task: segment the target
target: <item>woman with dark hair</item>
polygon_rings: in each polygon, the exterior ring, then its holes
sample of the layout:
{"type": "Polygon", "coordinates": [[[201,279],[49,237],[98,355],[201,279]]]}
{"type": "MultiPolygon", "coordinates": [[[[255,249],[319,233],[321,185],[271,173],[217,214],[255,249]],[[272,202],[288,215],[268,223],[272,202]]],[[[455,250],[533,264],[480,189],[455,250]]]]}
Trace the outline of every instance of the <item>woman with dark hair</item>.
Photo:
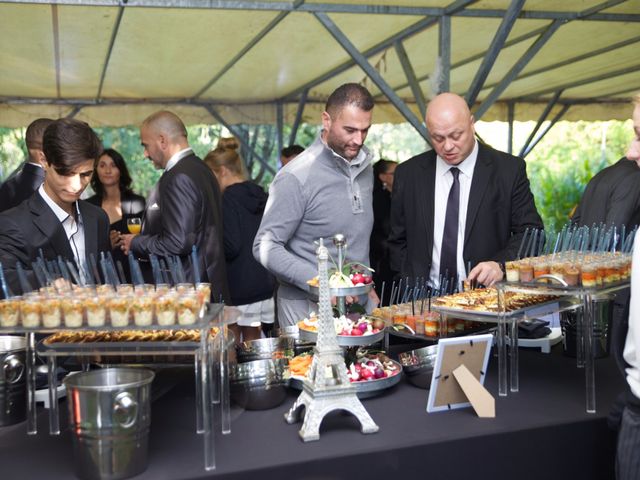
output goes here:
{"type": "Polygon", "coordinates": [[[91,181],[91,185],[95,193],[92,197],[88,198],[87,201],[102,208],[108,215],[110,223],[110,239],[114,260],[120,260],[128,277],[128,263],[119,246],[121,233],[130,233],[126,222],[130,218],[141,218],[145,208],[145,199],[131,190],[131,178],[124,159],[120,153],[111,148],[104,150],[101,156],[96,160],[94,172],[91,181]]]}
{"type": "Polygon", "coordinates": [[[373,203],[374,223],[370,240],[370,258],[371,266],[375,271],[373,275],[377,293],[380,296],[383,282],[387,284],[384,294],[386,298],[380,298],[381,305],[388,303],[393,275],[390,266],[387,240],[390,228],[390,218],[391,198],[393,187],[394,172],[398,162],[381,159],[373,166],[374,174],[373,203]]]}

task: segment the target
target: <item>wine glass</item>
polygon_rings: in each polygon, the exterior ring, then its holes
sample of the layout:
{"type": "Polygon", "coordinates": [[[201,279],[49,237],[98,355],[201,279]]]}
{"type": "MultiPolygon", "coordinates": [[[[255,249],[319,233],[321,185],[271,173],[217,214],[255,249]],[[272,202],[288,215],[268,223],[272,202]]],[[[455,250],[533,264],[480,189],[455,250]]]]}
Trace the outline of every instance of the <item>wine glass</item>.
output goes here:
{"type": "Polygon", "coordinates": [[[129,233],[134,234],[139,234],[141,231],[141,218],[137,217],[131,217],[127,219],[127,226],[129,233]]]}

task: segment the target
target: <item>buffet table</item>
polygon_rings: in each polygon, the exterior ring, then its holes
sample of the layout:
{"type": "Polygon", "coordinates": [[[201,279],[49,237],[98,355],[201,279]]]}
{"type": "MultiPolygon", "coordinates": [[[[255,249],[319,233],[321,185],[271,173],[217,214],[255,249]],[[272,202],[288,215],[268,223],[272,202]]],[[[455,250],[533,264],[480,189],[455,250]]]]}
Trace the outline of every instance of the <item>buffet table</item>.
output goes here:
{"type": "MultiPolygon", "coordinates": [[[[602,407],[593,415],[584,411],[584,380],[573,359],[563,356],[561,346],[556,346],[550,354],[522,350],[520,354],[520,371],[528,379],[518,393],[505,397],[498,397],[497,358],[492,356],[486,386],[496,398],[496,419],[480,419],[469,409],[426,414],[427,391],[414,388],[404,380],[382,395],[364,401],[364,405],[380,428],[380,432],[372,435],[360,435],[355,417],[337,414],[328,417],[322,425],[320,441],[305,444],[297,437],[300,424],[288,425],[282,417],[298,394],[292,390],[284,405],[269,411],[244,411],[232,406],[231,434],[222,436],[216,427],[216,471],[206,472],[202,467],[202,444],[194,429],[195,401],[191,374],[182,372],[179,384],[153,402],[148,469],[135,479],[246,478],[313,479],[388,479],[401,474],[442,479],[482,478],[555,479],[592,479],[613,478],[614,434],[607,428],[606,419],[609,407],[623,387],[623,381],[611,358],[595,361],[598,378],[597,402],[602,407]]],[[[26,436],[26,424],[0,428],[0,462],[4,478],[74,478],[70,432],[64,428],[61,436],[26,436]]],[[[38,419],[42,433],[46,431],[47,414],[41,411],[38,419]]],[[[66,405],[61,404],[61,412],[66,412],[66,405]]],[[[63,416],[61,426],[67,425],[63,416]]]]}

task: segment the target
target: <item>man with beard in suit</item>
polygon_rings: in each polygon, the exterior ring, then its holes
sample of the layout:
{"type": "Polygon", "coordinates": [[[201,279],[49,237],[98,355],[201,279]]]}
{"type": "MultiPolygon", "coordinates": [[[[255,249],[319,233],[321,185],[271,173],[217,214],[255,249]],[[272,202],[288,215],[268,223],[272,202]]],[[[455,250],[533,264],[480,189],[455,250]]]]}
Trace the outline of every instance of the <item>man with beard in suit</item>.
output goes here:
{"type": "Polygon", "coordinates": [[[44,170],[45,162],[42,143],[44,132],[53,120],[45,118],[41,118],[32,122],[27,128],[25,136],[25,141],[28,152],[28,159],[18,170],[18,171],[5,181],[0,188],[0,212],[4,211],[16,206],[31,196],[36,189],[42,184],[45,176],[44,170]]]}
{"type": "Polygon", "coordinates": [[[41,255],[47,260],[54,260],[60,256],[65,260],[74,261],[79,271],[85,266],[87,255],[110,250],[108,217],[102,209],[81,200],[80,197],[90,180],[93,172],[95,159],[99,157],[103,149],[98,137],[86,123],[71,119],[61,119],[52,122],[44,132],[43,142],[45,181],[28,199],[17,206],[0,214],[0,259],[11,290],[15,295],[22,291],[16,271],[17,262],[22,263],[32,287],[37,285],[32,269],[32,263],[41,255]]]}
{"type": "Polygon", "coordinates": [[[141,141],[145,156],[151,160],[156,168],[165,170],[148,199],[140,235],[122,235],[122,248],[125,254],[130,251],[139,258],[148,259],[151,254],[161,257],[180,257],[187,281],[194,281],[192,264],[190,258],[193,246],[198,249],[200,281],[211,283],[212,301],[230,301],[227,287],[222,232],[221,200],[219,186],[212,172],[203,161],[194,154],[188,143],[186,129],[179,117],[168,111],[159,111],[144,120],[140,129],[141,141]]]}
{"type": "Polygon", "coordinates": [[[488,286],[503,279],[503,263],[515,257],[526,228],[544,228],[530,189],[524,160],[493,149],[475,139],[474,120],[464,100],[453,93],[442,93],[429,102],[426,114],[426,124],[431,136],[433,150],[421,154],[399,165],[395,171],[389,242],[392,269],[403,276],[429,278],[436,288],[442,279],[452,280],[468,278],[488,286]],[[470,264],[472,268],[467,272],[465,267],[470,264]]]}

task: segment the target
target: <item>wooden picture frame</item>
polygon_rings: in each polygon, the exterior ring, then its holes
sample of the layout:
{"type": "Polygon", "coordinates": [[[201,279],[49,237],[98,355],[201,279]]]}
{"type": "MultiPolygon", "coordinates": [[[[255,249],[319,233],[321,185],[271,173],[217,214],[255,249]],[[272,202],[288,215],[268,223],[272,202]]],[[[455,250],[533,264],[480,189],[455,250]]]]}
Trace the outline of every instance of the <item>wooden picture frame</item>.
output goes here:
{"type": "MultiPolygon", "coordinates": [[[[472,405],[469,395],[470,391],[484,390],[484,396],[488,395],[483,386],[486,374],[493,338],[491,334],[479,335],[442,339],[438,343],[438,350],[427,403],[427,412],[435,412],[468,407],[472,405]],[[470,377],[475,377],[465,380],[461,380],[459,375],[463,369],[470,377]]],[[[474,407],[478,413],[478,405],[474,404],[474,407]]],[[[480,401],[482,402],[487,399],[482,397],[480,401]]]]}

